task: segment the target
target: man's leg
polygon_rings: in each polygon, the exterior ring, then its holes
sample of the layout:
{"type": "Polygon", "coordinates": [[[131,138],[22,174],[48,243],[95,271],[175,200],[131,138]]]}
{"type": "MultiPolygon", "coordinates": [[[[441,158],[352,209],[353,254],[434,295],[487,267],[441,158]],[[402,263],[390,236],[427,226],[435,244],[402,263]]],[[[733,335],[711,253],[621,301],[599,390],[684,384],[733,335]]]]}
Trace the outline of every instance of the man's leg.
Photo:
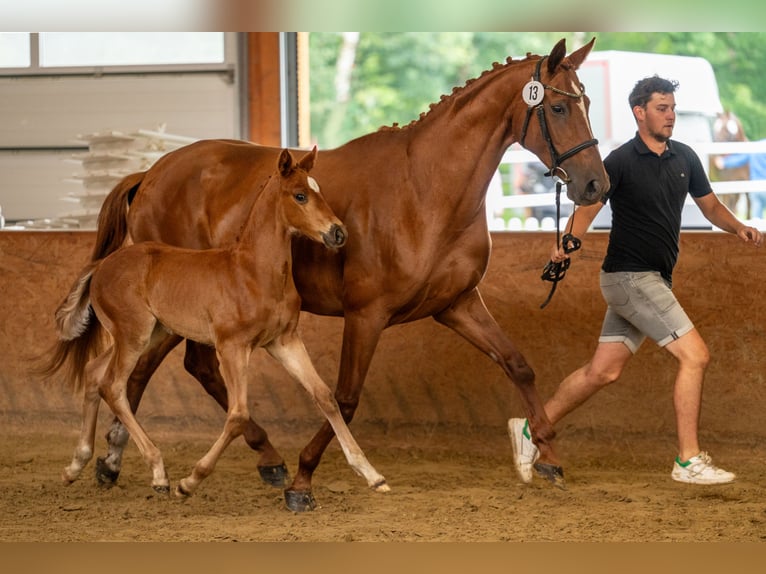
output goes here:
{"type": "MultiPolygon", "coordinates": [[[[553,425],[584,402],[602,388],[618,379],[625,365],[634,354],[623,342],[600,342],[590,362],[575,371],[562,381],[552,398],[545,405],[546,414],[553,425]]],[[[531,439],[526,420],[515,418],[508,420],[508,430],[512,445],[514,463],[518,474],[524,484],[533,480],[533,466],[538,457],[538,450],[531,439]]]]}
{"type": "Polygon", "coordinates": [[[693,329],[684,335],[668,344],[664,347],[678,360],[678,370],[674,390],[674,404],[676,415],[677,430],[679,445],[679,456],[683,462],[700,453],[700,447],[698,437],[698,430],[704,374],[709,361],[709,352],[705,343],[697,330],[693,329]]]}
{"type": "Polygon", "coordinates": [[[553,425],[554,425],[604,387],[618,379],[624,367],[633,355],[629,348],[621,342],[600,342],[590,362],[575,371],[562,381],[552,397],[545,405],[546,414],[553,425]]]}
{"type": "Polygon", "coordinates": [[[708,485],[729,483],[735,480],[735,474],[716,467],[708,454],[700,449],[698,433],[704,375],[709,361],[709,353],[706,345],[696,328],[669,343],[665,347],[678,361],[679,365],[674,388],[674,404],[676,415],[679,446],[679,453],[670,476],[678,482],[708,485]]]}

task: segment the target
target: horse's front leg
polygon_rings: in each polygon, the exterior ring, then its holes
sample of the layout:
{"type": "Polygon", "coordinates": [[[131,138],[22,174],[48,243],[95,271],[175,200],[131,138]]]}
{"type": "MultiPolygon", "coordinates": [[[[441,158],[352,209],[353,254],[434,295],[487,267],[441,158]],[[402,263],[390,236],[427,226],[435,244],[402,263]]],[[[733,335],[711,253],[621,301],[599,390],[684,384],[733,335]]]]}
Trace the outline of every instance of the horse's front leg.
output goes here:
{"type": "MultiPolygon", "coordinates": [[[[372,358],[382,332],[389,318],[381,313],[346,313],[344,320],[344,330],[339,375],[335,393],[335,397],[346,425],[351,422],[359,402],[360,395],[372,358]]],[[[332,427],[329,422],[325,422],[316,434],[300,453],[298,470],[292,484],[284,493],[288,506],[292,511],[300,512],[314,509],[316,505],[311,489],[312,476],[327,446],[335,435],[332,427]]]]}
{"type": "MultiPolygon", "coordinates": [[[[195,377],[206,390],[224,410],[228,411],[228,398],[225,384],[220,372],[219,365],[215,350],[211,347],[188,340],[184,362],[186,370],[195,377]]],[[[273,487],[282,488],[289,483],[289,472],[283,458],[270,442],[267,432],[249,417],[244,432],[244,439],[251,448],[260,454],[257,467],[262,480],[273,487]]]]}
{"type": "Polygon", "coordinates": [[[295,333],[281,337],[280,341],[273,343],[267,347],[268,352],[283,365],[290,375],[300,383],[308,392],[331,426],[341,446],[348,463],[359,475],[364,477],[370,487],[379,492],[386,492],[390,490],[384,477],[371,465],[346,424],[331,390],[317,373],[301,339],[295,333]]]}
{"type": "Polygon", "coordinates": [[[546,414],[535,384],[535,376],[533,371],[517,348],[499,326],[487,309],[477,288],[476,288],[458,298],[448,309],[433,317],[439,322],[455,331],[499,364],[506,374],[520,391],[524,409],[528,419],[533,441],[539,449],[540,456],[535,465],[537,472],[560,487],[564,487],[563,471],[553,448],[554,430],[546,414]]]}
{"type": "MultiPolygon", "coordinates": [[[[167,355],[183,338],[174,335],[155,333],[151,347],[140,357],[127,382],[126,393],[132,413],[136,413],[142,397],[148,383],[153,374],[167,355]]],[[[130,436],[126,428],[116,416],[106,436],[108,449],[106,456],[97,458],[96,465],[96,476],[99,483],[105,486],[111,486],[117,481],[121,468],[123,453],[130,436]]]]}

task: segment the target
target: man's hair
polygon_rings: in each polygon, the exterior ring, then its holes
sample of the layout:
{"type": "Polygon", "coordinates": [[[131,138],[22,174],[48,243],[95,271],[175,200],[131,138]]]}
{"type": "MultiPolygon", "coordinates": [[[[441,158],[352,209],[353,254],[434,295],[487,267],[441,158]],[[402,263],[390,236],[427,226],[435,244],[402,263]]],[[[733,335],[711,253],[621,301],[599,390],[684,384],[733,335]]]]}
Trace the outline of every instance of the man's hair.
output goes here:
{"type": "Polygon", "coordinates": [[[631,110],[636,106],[645,107],[648,102],[654,93],[673,94],[678,87],[678,82],[674,80],[668,80],[656,75],[644,78],[638,81],[635,85],[629,96],[629,102],[631,110]]]}

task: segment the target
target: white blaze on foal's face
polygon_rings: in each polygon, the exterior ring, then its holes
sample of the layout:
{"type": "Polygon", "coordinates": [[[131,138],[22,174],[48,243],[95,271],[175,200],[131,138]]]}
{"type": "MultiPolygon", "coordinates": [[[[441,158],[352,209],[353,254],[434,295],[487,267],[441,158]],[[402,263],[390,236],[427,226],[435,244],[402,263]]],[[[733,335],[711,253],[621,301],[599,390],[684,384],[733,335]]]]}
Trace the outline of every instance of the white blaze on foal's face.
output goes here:
{"type": "Polygon", "coordinates": [[[310,176],[307,176],[307,181],[310,188],[317,193],[319,193],[320,189],[318,184],[314,178],[310,176]]]}

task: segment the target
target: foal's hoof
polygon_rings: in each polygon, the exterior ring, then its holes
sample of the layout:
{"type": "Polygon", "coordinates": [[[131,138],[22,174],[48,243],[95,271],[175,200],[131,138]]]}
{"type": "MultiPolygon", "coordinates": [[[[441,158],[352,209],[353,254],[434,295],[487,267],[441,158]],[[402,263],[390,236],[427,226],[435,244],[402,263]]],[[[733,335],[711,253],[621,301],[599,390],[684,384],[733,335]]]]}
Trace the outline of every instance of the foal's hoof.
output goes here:
{"type": "Polygon", "coordinates": [[[284,495],[287,507],[292,511],[299,512],[313,511],[316,507],[316,502],[311,491],[300,491],[288,489],[284,491],[284,495]]]}
{"type": "Polygon", "coordinates": [[[370,487],[376,492],[385,493],[392,491],[391,490],[385,479],[381,479],[370,487]]]}
{"type": "Polygon", "coordinates": [[[262,480],[269,485],[276,488],[284,488],[289,482],[289,472],[284,462],[278,465],[270,465],[258,466],[258,470],[262,480]]]}
{"type": "Polygon", "coordinates": [[[120,471],[118,470],[114,470],[109,467],[103,457],[97,457],[95,468],[96,479],[101,486],[108,487],[113,487],[119,477],[120,471]]]}
{"type": "Polygon", "coordinates": [[[546,479],[555,486],[563,490],[566,490],[563,468],[560,466],[539,462],[534,464],[534,468],[538,475],[546,479]]]}
{"type": "Polygon", "coordinates": [[[180,484],[176,486],[174,493],[176,498],[181,499],[186,499],[190,497],[191,497],[192,493],[187,491],[183,488],[181,484],[180,484]]]}
{"type": "Polygon", "coordinates": [[[168,495],[170,491],[170,489],[169,485],[152,485],[153,490],[158,493],[162,495],[168,495]]]}

